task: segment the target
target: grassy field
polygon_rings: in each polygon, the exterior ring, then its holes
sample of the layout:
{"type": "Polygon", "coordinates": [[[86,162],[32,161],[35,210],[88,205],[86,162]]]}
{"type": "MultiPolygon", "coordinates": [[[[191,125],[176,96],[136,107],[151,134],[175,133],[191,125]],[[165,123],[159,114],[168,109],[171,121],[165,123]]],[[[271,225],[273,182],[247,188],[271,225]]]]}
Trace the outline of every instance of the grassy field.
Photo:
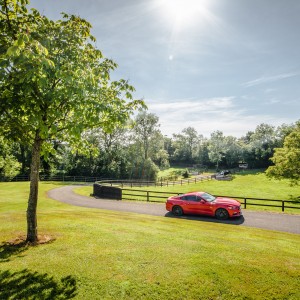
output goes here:
{"type": "MultiPolygon", "coordinates": [[[[181,185],[174,185],[170,182],[170,186],[156,187],[143,187],[139,188],[135,187],[132,189],[141,190],[141,192],[135,191],[134,194],[139,195],[140,196],[128,196],[128,198],[132,198],[138,200],[142,200],[146,201],[146,193],[142,191],[166,192],[171,194],[174,193],[183,193],[193,191],[205,191],[214,195],[218,195],[235,197],[269,199],[280,200],[290,200],[300,196],[300,186],[291,186],[287,180],[278,181],[276,180],[271,180],[266,177],[264,172],[245,172],[234,175],[234,179],[230,181],[223,181],[213,180],[181,185]]],[[[281,202],[275,202],[260,201],[260,202],[248,200],[248,209],[257,210],[263,210],[281,212],[281,207],[271,207],[251,206],[250,204],[252,203],[281,205],[281,202]]],[[[77,190],[77,193],[88,196],[93,192],[92,187],[82,187],[77,190]]],[[[153,201],[164,202],[169,194],[161,195],[153,193],[149,193],[150,196],[159,196],[150,199],[153,201]]],[[[285,212],[300,213],[300,209],[286,209],[285,212]]],[[[296,202],[292,205],[300,208],[300,202],[296,202]]],[[[132,193],[134,192],[127,191],[122,193],[132,193]]]]}
{"type": "Polygon", "coordinates": [[[0,183],[0,299],[90,299],[300,299],[300,268],[299,235],[230,225],[117,212],[79,208],[57,202],[47,198],[46,191],[59,186],[53,183],[41,183],[38,213],[39,234],[49,236],[56,239],[49,243],[33,247],[24,246],[14,247],[7,242],[25,234],[26,201],[29,187],[29,183],[0,183]]]}
{"type": "Polygon", "coordinates": [[[280,181],[267,178],[264,172],[253,172],[249,172],[239,173],[234,175],[234,179],[230,181],[220,181],[216,180],[199,182],[197,184],[193,184],[180,186],[158,187],[157,190],[175,192],[179,191],[186,192],[193,190],[204,190],[212,194],[242,197],[259,197],[269,199],[282,199],[287,200],[295,197],[300,196],[300,186],[290,186],[289,181],[285,180],[280,181]]]}

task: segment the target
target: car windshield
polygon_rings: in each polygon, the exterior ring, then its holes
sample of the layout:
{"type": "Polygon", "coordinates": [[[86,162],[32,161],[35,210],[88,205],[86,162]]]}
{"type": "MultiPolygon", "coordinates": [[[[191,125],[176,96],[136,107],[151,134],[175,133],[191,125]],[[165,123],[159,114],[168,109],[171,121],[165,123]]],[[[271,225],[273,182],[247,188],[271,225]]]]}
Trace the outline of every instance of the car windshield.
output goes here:
{"type": "Polygon", "coordinates": [[[203,193],[202,195],[201,193],[201,198],[205,199],[206,201],[211,202],[215,200],[217,198],[212,195],[207,193],[203,193]]]}

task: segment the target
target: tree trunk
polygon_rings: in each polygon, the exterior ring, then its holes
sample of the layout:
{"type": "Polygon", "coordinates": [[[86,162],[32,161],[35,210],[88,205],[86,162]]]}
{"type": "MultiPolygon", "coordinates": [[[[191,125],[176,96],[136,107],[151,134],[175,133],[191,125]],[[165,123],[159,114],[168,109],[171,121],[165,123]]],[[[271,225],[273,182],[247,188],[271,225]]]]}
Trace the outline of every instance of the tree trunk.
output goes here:
{"type": "Polygon", "coordinates": [[[40,155],[42,140],[37,131],[32,150],[32,157],[30,177],[30,192],[28,201],[27,214],[27,237],[26,241],[32,243],[37,242],[38,238],[37,233],[37,209],[38,193],[39,175],[40,159],[40,155]]]}

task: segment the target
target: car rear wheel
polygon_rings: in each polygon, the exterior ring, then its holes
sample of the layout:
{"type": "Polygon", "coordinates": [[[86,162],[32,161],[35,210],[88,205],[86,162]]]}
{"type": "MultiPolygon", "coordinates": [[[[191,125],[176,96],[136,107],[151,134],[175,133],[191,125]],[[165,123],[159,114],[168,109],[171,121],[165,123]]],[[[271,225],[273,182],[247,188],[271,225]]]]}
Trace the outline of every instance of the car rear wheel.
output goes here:
{"type": "Polygon", "coordinates": [[[183,215],[183,211],[181,207],[179,206],[174,206],[172,209],[172,213],[176,216],[182,216],[183,215]]]}
{"type": "Polygon", "coordinates": [[[229,218],[229,214],[227,210],[222,208],[220,208],[216,210],[215,215],[217,219],[221,220],[225,220],[229,218]]]}

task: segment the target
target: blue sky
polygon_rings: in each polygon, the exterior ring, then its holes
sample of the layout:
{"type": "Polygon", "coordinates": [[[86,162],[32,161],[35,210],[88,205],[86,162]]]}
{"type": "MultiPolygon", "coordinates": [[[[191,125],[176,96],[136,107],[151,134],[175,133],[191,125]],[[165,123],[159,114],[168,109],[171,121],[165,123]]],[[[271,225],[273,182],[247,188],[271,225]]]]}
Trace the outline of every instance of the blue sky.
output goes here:
{"type": "Polygon", "coordinates": [[[163,134],[170,136],[174,133],[180,133],[184,128],[192,126],[201,134],[208,137],[214,130],[222,130],[224,135],[243,136],[248,131],[253,131],[258,124],[265,123],[277,126],[284,123],[288,124],[300,120],[300,0],[125,0],[33,0],[30,5],[48,17],[54,19],[60,18],[60,11],[81,16],[93,25],[92,34],[97,38],[97,46],[105,56],[114,60],[120,66],[113,74],[113,79],[125,78],[136,88],[135,97],[144,99],[151,113],[155,113],[159,117],[160,127],[163,134]]]}

